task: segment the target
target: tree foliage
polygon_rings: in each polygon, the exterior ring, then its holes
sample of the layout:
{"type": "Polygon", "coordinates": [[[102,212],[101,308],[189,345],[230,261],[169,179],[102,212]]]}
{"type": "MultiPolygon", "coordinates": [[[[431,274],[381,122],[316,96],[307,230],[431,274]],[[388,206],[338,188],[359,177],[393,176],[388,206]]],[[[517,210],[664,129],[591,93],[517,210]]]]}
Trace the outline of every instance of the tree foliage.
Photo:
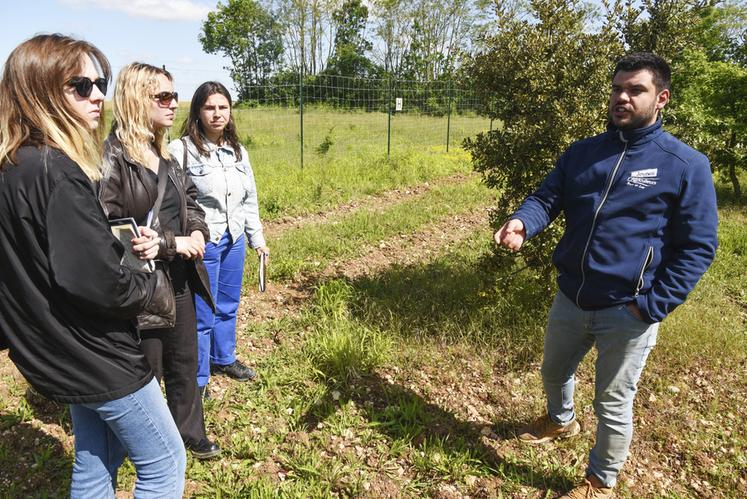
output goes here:
{"type": "Polygon", "coordinates": [[[711,0],[700,1],[686,0],[643,0],[635,3],[629,0],[626,4],[617,27],[621,31],[625,43],[630,52],[641,51],[654,52],[671,63],[676,63],[686,49],[696,46],[698,41],[699,24],[701,12],[715,2],[711,0]]]}
{"type": "Polygon", "coordinates": [[[365,32],[368,16],[368,8],[359,0],[345,0],[333,14],[333,18],[337,26],[333,54],[325,71],[326,74],[359,77],[373,76],[375,72],[375,67],[365,54],[372,48],[372,44],[366,39],[365,32]]]}
{"type": "Polygon", "coordinates": [[[695,32],[698,44],[684,51],[677,63],[673,77],[675,92],[673,129],[678,135],[708,156],[715,171],[728,179],[738,200],[743,196],[738,171],[747,169],[747,62],[744,58],[745,50],[745,22],[747,18],[747,6],[728,3],[701,11],[695,32]]]}
{"type": "Polygon", "coordinates": [[[410,26],[408,12],[410,8],[410,0],[375,0],[373,4],[374,22],[374,31],[381,41],[380,46],[374,46],[372,52],[373,58],[382,66],[385,73],[399,75],[402,62],[409,45],[410,26]]]}
{"type": "Polygon", "coordinates": [[[470,0],[454,0],[447,2],[436,0],[420,0],[413,3],[410,15],[412,19],[408,46],[403,56],[400,74],[406,78],[422,80],[436,80],[444,76],[450,76],[460,64],[462,56],[469,48],[476,21],[477,4],[470,0]]]}
{"type": "Polygon", "coordinates": [[[279,26],[272,15],[255,0],[228,0],[228,3],[218,3],[216,11],[210,12],[202,27],[202,34],[198,37],[206,53],[223,53],[231,62],[231,66],[227,67],[236,86],[240,100],[248,97],[251,86],[265,85],[276,70],[283,52],[283,48],[279,26]]]}
{"type": "MultiPolygon", "coordinates": [[[[627,51],[654,51],[670,61],[673,71],[673,97],[664,114],[665,123],[670,131],[706,154],[714,167],[732,182],[736,195],[740,196],[739,169],[744,169],[746,160],[747,75],[745,69],[745,4],[701,0],[652,0],[603,2],[603,19],[593,19],[587,5],[577,1],[531,0],[527,3],[497,2],[499,22],[491,35],[483,40],[482,49],[467,66],[467,73],[475,86],[485,97],[487,114],[503,123],[503,127],[464,142],[473,156],[473,163],[488,185],[496,189],[498,202],[491,221],[496,229],[540,183],[560,155],[572,142],[602,131],[605,126],[609,84],[614,62],[627,51]]],[[[545,278],[551,275],[550,256],[562,230],[562,224],[557,223],[529,242],[521,252],[528,265],[543,269],[545,278]]],[[[496,249],[498,259],[516,258],[496,249]]]]}
{"type": "Polygon", "coordinates": [[[316,75],[324,70],[333,52],[336,26],[332,15],[339,4],[339,0],[276,0],[273,4],[277,5],[277,16],[282,27],[283,42],[286,49],[285,69],[296,71],[302,70],[304,74],[316,75]]]}
{"type": "MultiPolygon", "coordinates": [[[[500,24],[496,34],[483,41],[485,49],[468,64],[467,72],[473,84],[492,103],[486,112],[504,125],[465,142],[465,146],[472,153],[474,168],[481,173],[487,185],[496,189],[497,205],[492,214],[493,226],[498,227],[515,210],[526,195],[530,194],[553,167],[556,159],[573,141],[603,131],[606,121],[607,88],[613,63],[623,52],[622,41],[611,25],[615,13],[610,13],[599,32],[589,33],[586,28],[592,22],[592,14],[582,2],[558,0],[534,0],[529,2],[527,11],[512,10],[513,5],[504,5],[499,12],[500,24]]],[[[529,265],[544,269],[546,277],[552,273],[549,256],[558,239],[563,225],[556,223],[549,229],[530,241],[521,252],[529,265]]]]}

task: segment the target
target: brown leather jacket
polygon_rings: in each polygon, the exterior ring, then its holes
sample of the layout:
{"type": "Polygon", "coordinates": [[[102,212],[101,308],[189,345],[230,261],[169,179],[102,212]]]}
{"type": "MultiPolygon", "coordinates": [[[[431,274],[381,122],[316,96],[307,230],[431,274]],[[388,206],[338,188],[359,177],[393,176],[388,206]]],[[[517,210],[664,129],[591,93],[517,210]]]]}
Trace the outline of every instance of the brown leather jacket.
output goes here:
{"type": "MultiPolygon", "coordinates": [[[[155,202],[158,190],[157,183],[152,176],[148,174],[145,167],[134,161],[127,153],[119,140],[114,134],[110,134],[104,144],[103,176],[100,184],[99,199],[109,219],[133,217],[138,224],[144,224],[148,213],[155,202]]],[[[161,240],[157,259],[166,264],[176,258],[182,258],[177,254],[175,237],[190,234],[196,230],[202,232],[205,240],[209,240],[209,231],[204,219],[204,212],[195,201],[198,192],[191,180],[186,176],[173,156],[168,162],[168,178],[176,186],[181,199],[180,219],[181,226],[185,228],[185,234],[174,234],[171,230],[163,229],[157,219],[152,221],[151,228],[158,232],[161,240]]],[[[192,289],[214,308],[208,274],[201,259],[188,262],[187,268],[192,289]]],[[[141,328],[148,329],[148,319],[140,316],[141,328]]]]}

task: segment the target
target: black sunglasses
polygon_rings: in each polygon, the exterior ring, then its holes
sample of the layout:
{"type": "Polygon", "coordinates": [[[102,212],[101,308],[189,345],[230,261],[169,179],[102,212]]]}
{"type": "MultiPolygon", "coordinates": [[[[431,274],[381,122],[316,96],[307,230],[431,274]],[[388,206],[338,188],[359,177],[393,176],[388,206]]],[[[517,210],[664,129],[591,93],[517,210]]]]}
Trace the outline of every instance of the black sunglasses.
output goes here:
{"type": "Polygon", "coordinates": [[[86,98],[90,97],[94,84],[104,96],[107,92],[108,82],[106,78],[99,78],[92,80],[86,77],[74,77],[67,81],[68,85],[72,86],[80,97],[86,98]]]}
{"type": "Polygon", "coordinates": [[[150,96],[154,99],[158,100],[159,105],[166,106],[171,103],[172,100],[178,101],[178,92],[169,92],[166,91],[150,96]]]}

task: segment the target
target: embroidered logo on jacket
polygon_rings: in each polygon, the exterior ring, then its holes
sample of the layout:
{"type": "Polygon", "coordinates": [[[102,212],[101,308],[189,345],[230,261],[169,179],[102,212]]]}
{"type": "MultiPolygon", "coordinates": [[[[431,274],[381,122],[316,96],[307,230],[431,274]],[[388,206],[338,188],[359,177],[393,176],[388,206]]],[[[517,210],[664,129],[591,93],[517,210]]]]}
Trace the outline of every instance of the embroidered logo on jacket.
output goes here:
{"type": "Polygon", "coordinates": [[[644,189],[648,187],[656,185],[658,180],[658,169],[655,168],[651,169],[632,171],[626,182],[628,186],[644,189]]]}

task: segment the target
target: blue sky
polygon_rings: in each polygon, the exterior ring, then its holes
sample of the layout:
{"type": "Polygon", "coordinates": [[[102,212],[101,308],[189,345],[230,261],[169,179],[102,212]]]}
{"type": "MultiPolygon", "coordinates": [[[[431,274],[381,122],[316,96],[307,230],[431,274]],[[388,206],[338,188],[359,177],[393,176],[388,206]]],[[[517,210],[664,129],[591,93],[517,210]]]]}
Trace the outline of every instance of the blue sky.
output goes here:
{"type": "MultiPolygon", "coordinates": [[[[223,57],[204,53],[198,40],[202,23],[208,11],[215,8],[218,0],[0,0],[0,64],[4,64],[11,51],[20,43],[38,33],[58,32],[87,40],[102,50],[110,60],[115,75],[123,65],[135,61],[165,66],[174,76],[176,88],[183,100],[189,100],[196,87],[205,80],[219,80],[233,91],[233,86],[227,72],[223,68],[227,63],[223,57]]],[[[107,95],[111,99],[113,84],[107,95]]]]}

